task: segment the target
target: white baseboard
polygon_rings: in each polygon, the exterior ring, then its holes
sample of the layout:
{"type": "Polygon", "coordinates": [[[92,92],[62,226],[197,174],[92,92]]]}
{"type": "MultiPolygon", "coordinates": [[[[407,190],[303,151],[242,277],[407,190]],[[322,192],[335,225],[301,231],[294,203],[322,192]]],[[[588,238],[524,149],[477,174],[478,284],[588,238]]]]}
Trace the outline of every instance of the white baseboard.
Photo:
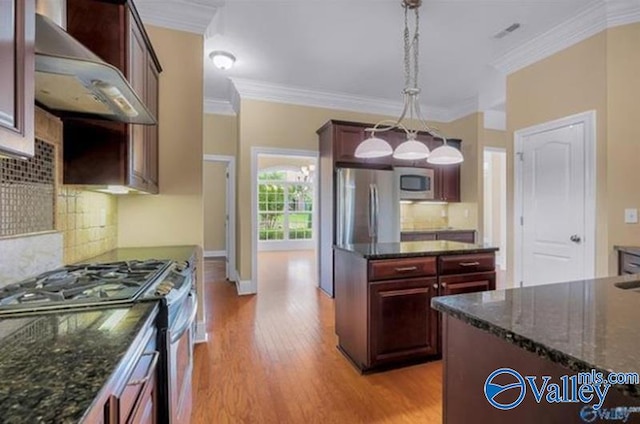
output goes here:
{"type": "Polygon", "coordinates": [[[194,338],[194,342],[197,344],[202,343],[206,343],[208,340],[208,335],[206,331],[206,322],[204,321],[202,322],[197,322],[196,325],[196,329],[194,338]]]}
{"type": "Polygon", "coordinates": [[[241,280],[239,272],[236,269],[235,276],[235,282],[238,295],[249,295],[257,293],[257,288],[252,280],[241,280]]]}
{"type": "Polygon", "coordinates": [[[224,250],[215,250],[213,251],[206,251],[204,252],[204,256],[205,258],[218,257],[226,257],[226,251],[224,250]]]}

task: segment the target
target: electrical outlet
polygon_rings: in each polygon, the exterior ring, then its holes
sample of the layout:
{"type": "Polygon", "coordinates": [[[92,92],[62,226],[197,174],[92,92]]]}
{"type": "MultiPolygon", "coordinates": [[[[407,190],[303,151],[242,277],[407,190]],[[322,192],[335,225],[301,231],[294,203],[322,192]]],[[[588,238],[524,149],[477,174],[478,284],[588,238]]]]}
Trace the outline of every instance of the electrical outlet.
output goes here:
{"type": "Polygon", "coordinates": [[[634,208],[629,208],[625,209],[625,223],[632,224],[637,224],[638,222],[638,209],[634,208]]]}
{"type": "Polygon", "coordinates": [[[104,209],[100,209],[99,220],[99,226],[101,227],[105,227],[107,223],[107,214],[105,209],[103,208],[104,209]]]}
{"type": "Polygon", "coordinates": [[[464,216],[465,218],[469,218],[469,211],[470,210],[466,209],[464,211],[464,216]]]}

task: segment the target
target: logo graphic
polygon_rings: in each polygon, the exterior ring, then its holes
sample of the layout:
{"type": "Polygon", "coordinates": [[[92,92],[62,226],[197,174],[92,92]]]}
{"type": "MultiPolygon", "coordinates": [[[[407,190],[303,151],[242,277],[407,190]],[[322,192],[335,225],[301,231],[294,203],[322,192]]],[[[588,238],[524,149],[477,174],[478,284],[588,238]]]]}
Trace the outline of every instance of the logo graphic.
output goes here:
{"type": "Polygon", "coordinates": [[[597,411],[593,409],[593,407],[589,405],[587,405],[582,408],[580,412],[580,416],[584,422],[590,423],[595,421],[597,418],[597,411]]]}
{"type": "Polygon", "coordinates": [[[502,410],[509,410],[515,408],[523,401],[526,394],[526,384],[524,378],[516,371],[510,368],[500,368],[491,373],[486,380],[484,386],[484,394],[490,404],[496,408],[502,410]],[[514,391],[518,390],[519,394],[516,400],[510,403],[505,404],[498,402],[495,398],[499,395],[510,390],[514,391]],[[503,375],[511,376],[510,380],[516,380],[512,383],[509,383],[505,385],[501,385],[493,382],[497,377],[503,375]]]}

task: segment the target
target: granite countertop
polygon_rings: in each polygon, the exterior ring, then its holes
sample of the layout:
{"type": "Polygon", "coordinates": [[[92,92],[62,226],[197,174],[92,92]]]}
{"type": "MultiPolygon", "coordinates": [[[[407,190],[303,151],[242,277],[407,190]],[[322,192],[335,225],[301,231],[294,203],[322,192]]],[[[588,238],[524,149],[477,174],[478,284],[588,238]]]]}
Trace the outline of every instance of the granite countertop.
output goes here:
{"type": "Polygon", "coordinates": [[[9,424],[18,423],[75,423],[81,421],[92,405],[138,334],[155,315],[156,303],[141,303],[131,307],[126,307],[77,311],[65,311],[28,317],[0,319],[0,422],[9,424]]]}
{"type": "Polygon", "coordinates": [[[370,244],[359,244],[337,245],[333,248],[355,253],[367,259],[387,259],[407,257],[434,256],[458,254],[469,254],[491,252],[495,252],[499,248],[481,244],[473,244],[449,241],[417,241],[414,242],[380,243],[370,244]]]}
{"type": "Polygon", "coordinates": [[[143,247],[121,248],[115,249],[95,257],[81,261],[84,263],[92,263],[137,260],[157,259],[159,260],[166,259],[178,261],[188,261],[196,255],[199,246],[191,245],[183,246],[171,246],[149,247],[143,247]]]}
{"type": "MultiPolygon", "coordinates": [[[[640,283],[640,275],[623,276],[511,289],[433,298],[431,306],[435,309],[495,335],[526,350],[578,372],[594,369],[604,372],[640,372],[640,325],[640,288],[626,290],[616,287],[616,283],[640,283]]],[[[617,386],[625,394],[640,398],[640,385],[617,386]]]]}

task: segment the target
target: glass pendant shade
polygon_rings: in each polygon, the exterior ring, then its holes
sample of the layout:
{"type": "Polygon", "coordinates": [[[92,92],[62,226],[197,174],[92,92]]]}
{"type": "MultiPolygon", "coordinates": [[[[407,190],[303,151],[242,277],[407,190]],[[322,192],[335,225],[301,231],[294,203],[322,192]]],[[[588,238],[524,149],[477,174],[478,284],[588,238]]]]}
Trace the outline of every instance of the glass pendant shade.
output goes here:
{"type": "Polygon", "coordinates": [[[460,150],[446,144],[442,145],[443,146],[438,147],[432,151],[427,160],[428,163],[438,165],[442,165],[455,164],[462,163],[464,159],[460,150]]]}
{"type": "Polygon", "coordinates": [[[419,160],[427,158],[429,156],[430,152],[428,148],[425,144],[415,140],[408,139],[397,147],[393,153],[393,157],[396,159],[405,160],[419,160]]]}
{"type": "Polygon", "coordinates": [[[359,144],[355,151],[355,157],[360,158],[366,159],[373,158],[378,158],[388,156],[392,154],[393,150],[389,143],[382,139],[377,137],[370,137],[359,144]]]}

